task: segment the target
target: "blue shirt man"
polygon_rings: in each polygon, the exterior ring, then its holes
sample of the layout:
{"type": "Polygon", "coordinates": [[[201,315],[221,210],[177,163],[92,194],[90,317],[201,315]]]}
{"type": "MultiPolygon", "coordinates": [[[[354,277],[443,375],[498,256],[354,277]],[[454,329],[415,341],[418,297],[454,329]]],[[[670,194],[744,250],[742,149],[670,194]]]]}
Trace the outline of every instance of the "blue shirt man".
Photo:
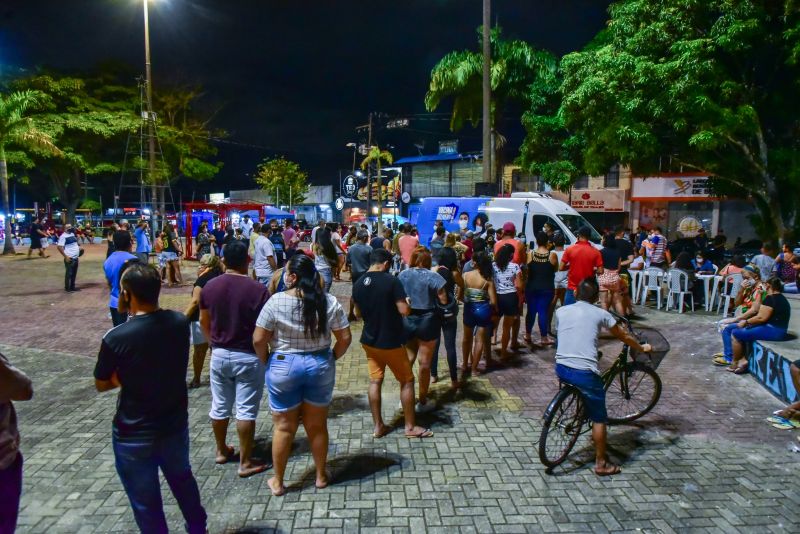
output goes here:
{"type": "Polygon", "coordinates": [[[120,288],[119,284],[121,271],[125,264],[130,261],[138,261],[137,257],[130,252],[132,247],[131,237],[129,232],[125,231],[116,231],[113,236],[113,240],[115,251],[104,262],[103,266],[105,274],[110,290],[109,308],[111,314],[112,322],[115,327],[126,322],[127,315],[118,311],[118,303],[120,288]]]}
{"type": "Polygon", "coordinates": [[[149,236],[147,232],[148,228],[148,223],[144,221],[141,221],[134,232],[136,243],[136,255],[140,262],[145,264],[148,263],[149,255],[152,250],[152,247],[149,236]]]}

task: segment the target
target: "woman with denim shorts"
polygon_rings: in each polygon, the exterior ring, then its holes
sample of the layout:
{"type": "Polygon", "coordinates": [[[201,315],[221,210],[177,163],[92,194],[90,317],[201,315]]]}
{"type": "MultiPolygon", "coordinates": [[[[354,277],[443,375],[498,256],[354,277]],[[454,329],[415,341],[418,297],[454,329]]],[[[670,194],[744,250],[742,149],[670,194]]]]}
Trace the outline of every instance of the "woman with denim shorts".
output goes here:
{"type": "Polygon", "coordinates": [[[315,233],[316,241],[313,246],[314,260],[314,266],[319,273],[324,283],[324,289],[327,294],[330,291],[333,280],[333,269],[338,266],[338,257],[337,250],[334,244],[331,231],[327,228],[322,228],[315,233]]]}
{"type": "MultiPolygon", "coordinates": [[[[492,326],[492,312],[497,306],[497,298],[493,279],[494,275],[492,261],[487,252],[483,251],[474,254],[472,261],[474,269],[464,274],[464,303],[462,353],[463,362],[462,371],[463,377],[473,374],[479,374],[478,365],[485,346],[489,344],[489,333],[492,326]]],[[[492,366],[491,351],[485,365],[487,369],[492,366]]]]}
{"type": "Polygon", "coordinates": [[[276,475],[268,481],[272,494],[278,496],[285,494],[284,475],[293,440],[301,418],[308,437],[316,469],[316,487],[322,489],[330,483],[325,469],[328,447],[327,415],[333,392],[335,377],[335,361],[343,355],[351,343],[351,333],[344,310],[336,298],[323,291],[319,273],[310,258],[304,254],[297,254],[291,259],[284,270],[284,280],[286,291],[273,295],[262,310],[257,320],[253,343],[259,357],[265,358],[270,350],[266,380],[270,407],[273,415],[273,433],[272,456],[276,475]],[[331,350],[331,333],[337,340],[331,350]]]}

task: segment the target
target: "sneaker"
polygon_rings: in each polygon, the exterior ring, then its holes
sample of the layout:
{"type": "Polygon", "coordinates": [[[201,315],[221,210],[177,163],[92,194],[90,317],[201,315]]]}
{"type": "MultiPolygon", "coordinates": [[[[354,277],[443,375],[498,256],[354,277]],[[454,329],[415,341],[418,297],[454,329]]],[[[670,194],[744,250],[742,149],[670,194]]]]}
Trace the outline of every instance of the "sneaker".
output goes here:
{"type": "Polygon", "coordinates": [[[421,402],[417,402],[415,409],[416,412],[421,413],[427,413],[434,410],[436,407],[434,403],[430,401],[425,402],[427,403],[422,404],[421,402]]]}

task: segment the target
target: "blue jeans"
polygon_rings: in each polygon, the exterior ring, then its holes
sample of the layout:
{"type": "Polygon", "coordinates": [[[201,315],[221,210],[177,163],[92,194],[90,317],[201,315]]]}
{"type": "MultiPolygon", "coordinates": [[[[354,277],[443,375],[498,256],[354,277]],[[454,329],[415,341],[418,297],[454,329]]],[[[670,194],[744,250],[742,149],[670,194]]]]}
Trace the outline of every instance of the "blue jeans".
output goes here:
{"type": "Polygon", "coordinates": [[[556,374],[560,380],[573,386],[579,390],[583,395],[587,416],[592,422],[599,423],[607,423],[607,412],[605,403],[606,393],[600,376],[593,372],[588,370],[580,370],[565,366],[566,365],[556,364],[556,374]]]}
{"type": "Polygon", "coordinates": [[[322,269],[318,271],[324,283],[324,290],[326,293],[331,291],[330,290],[333,282],[332,271],[331,269],[322,269]]]}
{"type": "MultiPolygon", "coordinates": [[[[458,324],[457,316],[441,324],[441,332],[444,337],[444,342],[449,370],[451,380],[456,381],[458,378],[458,366],[456,346],[456,340],[458,324]]],[[[438,378],[438,367],[439,349],[441,345],[441,339],[441,334],[437,340],[431,365],[431,375],[438,378]]]]}
{"type": "Polygon", "coordinates": [[[13,463],[4,469],[0,470],[0,533],[13,533],[16,527],[22,487],[23,475],[23,457],[19,452],[13,463]]]}
{"type": "Polygon", "coordinates": [[[745,343],[756,341],[784,341],[787,337],[787,330],[766,324],[765,324],[744,328],[736,328],[730,334],[740,342],[745,343]]]}
{"type": "Polygon", "coordinates": [[[297,354],[275,353],[270,357],[266,374],[266,378],[270,407],[273,412],[284,412],[292,410],[305,403],[320,407],[328,406],[332,402],[336,368],[335,360],[330,349],[316,352],[297,354]]]}
{"type": "Polygon", "coordinates": [[[564,305],[570,305],[576,303],[575,290],[571,289],[567,289],[565,294],[564,301],[564,305]]]}
{"type": "Polygon", "coordinates": [[[527,310],[526,321],[526,333],[529,337],[533,329],[534,319],[538,318],[538,324],[541,337],[549,335],[549,308],[555,294],[555,290],[539,290],[537,291],[526,291],[527,310]]]}
{"type": "Polygon", "coordinates": [[[168,529],[163,507],[159,477],[159,468],[163,474],[183,514],[187,531],[192,534],[205,532],[206,528],[207,515],[201,503],[199,490],[189,462],[189,433],[187,428],[172,435],[158,438],[132,441],[121,441],[115,436],[112,440],[116,468],[131,504],[136,522],[141,532],[152,533],[167,533],[168,529]]]}
{"type": "Polygon", "coordinates": [[[726,326],[721,333],[722,340],[723,344],[723,353],[724,357],[728,362],[732,362],[733,357],[733,353],[731,337],[733,331],[737,329],[737,323],[731,323],[726,326]]]}

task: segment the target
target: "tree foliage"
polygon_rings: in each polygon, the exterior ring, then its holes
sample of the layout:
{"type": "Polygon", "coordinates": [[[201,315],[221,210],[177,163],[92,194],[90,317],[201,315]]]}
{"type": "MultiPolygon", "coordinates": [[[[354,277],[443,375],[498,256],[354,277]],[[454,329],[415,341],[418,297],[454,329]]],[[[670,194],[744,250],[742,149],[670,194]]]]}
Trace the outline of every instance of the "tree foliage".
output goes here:
{"type": "Polygon", "coordinates": [[[9,184],[6,148],[12,146],[19,148],[34,150],[59,157],[63,154],[54,144],[51,136],[46,132],[39,129],[30,116],[31,112],[41,106],[46,96],[38,91],[28,90],[5,93],[0,93],[0,188],[2,192],[2,203],[5,216],[4,231],[5,238],[3,254],[15,254],[11,234],[9,195],[9,184]]]}
{"type": "Polygon", "coordinates": [[[759,227],[787,238],[798,228],[797,188],[800,183],[798,149],[800,58],[800,6],[791,0],[624,0],[611,4],[608,28],[585,50],[567,55],[561,60],[559,76],[546,84],[532,86],[531,105],[523,120],[528,135],[522,147],[521,161],[526,168],[561,188],[567,186],[582,173],[604,173],[614,162],[630,165],[636,174],[685,170],[709,173],[718,194],[749,195],[760,212],[759,227]]]}
{"type": "Polygon", "coordinates": [[[283,157],[267,158],[258,166],[255,180],[262,190],[266,191],[274,202],[284,204],[296,205],[304,202],[309,190],[308,174],[300,168],[299,164],[288,160],[283,157]]]}
{"type": "MultiPolygon", "coordinates": [[[[482,28],[478,28],[479,46],[477,51],[467,50],[450,52],[442,58],[432,70],[429,88],[425,98],[425,104],[428,111],[435,111],[444,100],[452,97],[453,103],[450,126],[452,131],[459,131],[468,120],[475,127],[482,118],[482,94],[483,56],[481,50],[482,28]]],[[[556,65],[555,57],[548,52],[537,50],[526,42],[518,40],[503,40],[501,27],[491,30],[492,62],[490,71],[492,91],[492,120],[494,125],[508,103],[513,101],[527,104],[530,93],[529,87],[538,77],[554,70],[556,65]]]]}

